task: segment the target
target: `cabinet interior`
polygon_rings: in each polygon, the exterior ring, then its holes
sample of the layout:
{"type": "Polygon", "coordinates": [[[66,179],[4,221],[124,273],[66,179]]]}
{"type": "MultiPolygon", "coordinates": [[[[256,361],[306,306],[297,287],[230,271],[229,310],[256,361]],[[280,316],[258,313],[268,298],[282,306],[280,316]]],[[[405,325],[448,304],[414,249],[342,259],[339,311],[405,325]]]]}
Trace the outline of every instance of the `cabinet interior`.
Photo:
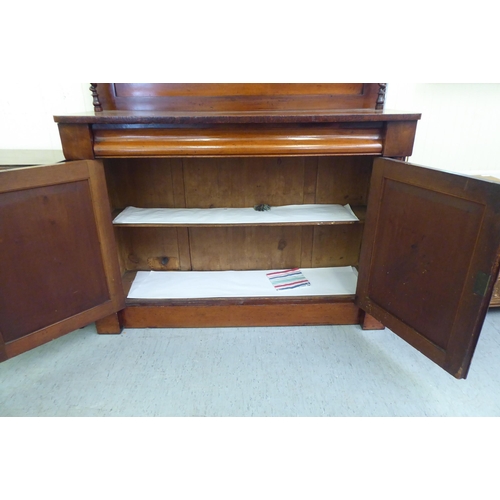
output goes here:
{"type": "Polygon", "coordinates": [[[326,268],[358,265],[373,156],[326,156],[316,157],[298,156],[293,157],[157,158],[116,158],[104,160],[109,197],[113,216],[130,206],[141,208],[242,208],[265,204],[274,207],[287,205],[330,204],[349,205],[360,221],[345,223],[331,223],[301,222],[269,225],[255,224],[160,226],[150,225],[114,226],[125,291],[127,293],[137,271],[196,271],[267,270],[296,268],[326,268]]]}

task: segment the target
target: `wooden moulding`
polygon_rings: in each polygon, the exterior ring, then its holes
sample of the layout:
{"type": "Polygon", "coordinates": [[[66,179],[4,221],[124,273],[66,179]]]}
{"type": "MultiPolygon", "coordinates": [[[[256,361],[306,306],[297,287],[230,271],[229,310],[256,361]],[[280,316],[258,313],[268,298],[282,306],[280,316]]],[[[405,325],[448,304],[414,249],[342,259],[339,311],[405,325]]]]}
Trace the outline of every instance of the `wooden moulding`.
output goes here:
{"type": "Polygon", "coordinates": [[[144,302],[140,305],[126,307],[120,314],[124,328],[158,328],[187,327],[191,328],[273,326],[289,326],[343,324],[359,324],[359,310],[350,298],[334,302],[330,299],[298,300],[284,304],[260,299],[244,300],[238,301],[233,299],[213,301],[206,300],[183,302],[178,301],[178,306],[172,300],[170,305],[148,305],[144,302]]]}
{"type": "Polygon", "coordinates": [[[94,152],[97,157],[161,156],[244,156],[317,155],[328,154],[345,155],[349,154],[364,155],[379,155],[383,150],[382,128],[347,129],[323,127],[284,127],[263,128],[257,127],[216,127],[204,129],[196,128],[134,128],[126,130],[122,129],[94,129],[94,152]]]}
{"type": "Polygon", "coordinates": [[[120,126],[128,128],[138,125],[147,126],[157,125],[168,126],[190,126],[224,124],[236,125],[251,124],[291,124],[315,124],[350,123],[357,127],[359,123],[372,124],[377,124],[393,121],[415,121],[421,119],[421,114],[403,112],[360,109],[352,109],[316,108],[315,107],[299,110],[280,110],[258,111],[244,110],[232,112],[211,109],[211,110],[158,111],[152,110],[146,111],[136,110],[120,111],[86,112],[70,115],[54,115],[54,122],[68,124],[91,124],[99,127],[120,126]]]}

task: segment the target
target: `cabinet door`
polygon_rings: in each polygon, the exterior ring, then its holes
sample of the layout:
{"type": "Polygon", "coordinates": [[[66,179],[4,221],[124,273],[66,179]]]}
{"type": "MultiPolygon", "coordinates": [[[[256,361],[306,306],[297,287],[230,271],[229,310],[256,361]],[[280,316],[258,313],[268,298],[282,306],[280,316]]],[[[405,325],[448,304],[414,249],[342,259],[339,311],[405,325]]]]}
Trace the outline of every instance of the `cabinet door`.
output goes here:
{"type": "Polygon", "coordinates": [[[78,161],[61,164],[9,170],[0,173],[0,359],[4,360],[51,340],[119,310],[124,307],[124,299],[102,164],[97,161],[78,161]]]}
{"type": "Polygon", "coordinates": [[[417,166],[394,160],[379,158],[374,163],[361,256],[356,300],[358,305],[455,377],[465,379],[486,313],[499,267],[500,227],[500,184],[417,166]]]}

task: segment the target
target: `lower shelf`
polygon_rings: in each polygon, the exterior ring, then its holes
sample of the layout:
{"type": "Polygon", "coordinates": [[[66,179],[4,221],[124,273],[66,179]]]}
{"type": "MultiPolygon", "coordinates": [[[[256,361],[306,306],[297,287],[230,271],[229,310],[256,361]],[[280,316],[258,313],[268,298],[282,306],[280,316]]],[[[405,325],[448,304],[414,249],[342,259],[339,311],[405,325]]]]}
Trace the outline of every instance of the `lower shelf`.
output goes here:
{"type": "Polygon", "coordinates": [[[338,268],[301,269],[305,277],[310,281],[311,285],[278,293],[265,275],[271,271],[261,271],[259,276],[250,271],[234,272],[200,272],[198,277],[210,283],[215,283],[217,287],[197,286],[177,286],[185,278],[189,280],[196,276],[196,272],[161,272],[140,274],[130,273],[125,276],[124,282],[131,286],[125,309],[119,313],[120,323],[124,328],[219,327],[284,326],[343,324],[357,324],[360,320],[360,311],[354,303],[354,297],[357,277],[354,269],[350,267],[338,268]],[[248,272],[258,282],[264,285],[264,289],[250,290],[235,292],[234,285],[235,275],[238,288],[243,283],[248,283],[248,272]],[[148,277],[152,277],[157,286],[149,298],[141,298],[141,288],[147,288],[148,277]],[[133,282],[138,279],[138,286],[135,292],[133,282]],[[201,288],[205,288],[205,296],[200,296],[201,288]]]}
{"type": "Polygon", "coordinates": [[[357,272],[352,266],[338,267],[297,269],[286,275],[279,270],[223,271],[140,271],[136,274],[128,294],[128,300],[135,300],[229,298],[264,297],[279,299],[290,297],[334,296],[354,296],[357,282],[357,272]]]}

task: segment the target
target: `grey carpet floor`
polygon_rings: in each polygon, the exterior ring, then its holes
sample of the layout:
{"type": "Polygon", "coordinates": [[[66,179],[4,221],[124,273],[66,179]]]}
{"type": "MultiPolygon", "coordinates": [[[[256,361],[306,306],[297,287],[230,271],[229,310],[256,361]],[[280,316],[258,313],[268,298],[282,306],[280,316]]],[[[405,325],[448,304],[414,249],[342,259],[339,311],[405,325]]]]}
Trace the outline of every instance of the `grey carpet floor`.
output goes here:
{"type": "Polygon", "coordinates": [[[0,364],[0,416],[301,416],[491,416],[500,416],[500,310],[490,310],[487,317],[467,380],[456,380],[388,330],[366,332],[355,326],[288,327],[204,329],[130,329],[117,336],[96,335],[94,324],[0,364]]]}

